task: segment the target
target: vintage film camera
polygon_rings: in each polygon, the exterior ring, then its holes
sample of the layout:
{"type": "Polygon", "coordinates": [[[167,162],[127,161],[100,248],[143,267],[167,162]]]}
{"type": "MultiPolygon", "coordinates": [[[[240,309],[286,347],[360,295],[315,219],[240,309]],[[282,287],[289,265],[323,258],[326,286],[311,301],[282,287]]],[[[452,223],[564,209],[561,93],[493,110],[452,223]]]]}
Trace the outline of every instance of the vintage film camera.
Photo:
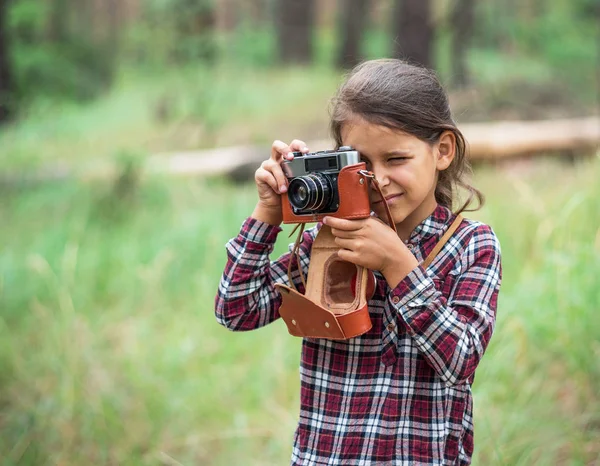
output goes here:
{"type": "Polygon", "coordinates": [[[350,147],[343,146],[336,150],[324,151],[306,154],[294,153],[294,159],[283,163],[282,168],[289,181],[288,191],[282,195],[282,210],[284,223],[298,223],[301,227],[288,264],[289,287],[283,284],[275,284],[282,296],[282,303],[279,312],[293,336],[342,340],[355,337],[368,331],[372,326],[368,310],[367,301],[374,291],[375,282],[374,275],[366,269],[340,259],[337,254],[338,248],[330,227],[322,225],[312,245],[311,260],[306,281],[301,273],[305,289],[303,294],[293,286],[292,263],[301,270],[297,256],[305,223],[321,221],[325,215],[348,219],[366,218],[370,215],[369,192],[369,179],[371,175],[367,172],[365,163],[360,161],[360,154],[350,147]]]}
{"type": "Polygon", "coordinates": [[[294,159],[283,163],[282,168],[289,182],[288,192],[283,195],[282,204],[283,219],[284,223],[304,223],[320,221],[326,215],[343,218],[364,218],[370,215],[368,180],[359,173],[366,168],[364,163],[360,162],[360,154],[350,147],[343,146],[336,150],[320,151],[304,155],[299,152],[294,152],[294,159]]]}

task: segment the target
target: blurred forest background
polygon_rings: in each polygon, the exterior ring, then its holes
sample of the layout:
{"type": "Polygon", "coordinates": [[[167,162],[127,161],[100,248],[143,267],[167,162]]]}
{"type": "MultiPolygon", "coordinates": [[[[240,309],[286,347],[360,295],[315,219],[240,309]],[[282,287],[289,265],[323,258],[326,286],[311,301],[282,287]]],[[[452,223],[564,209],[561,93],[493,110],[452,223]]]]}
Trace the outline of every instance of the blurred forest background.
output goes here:
{"type": "MultiPolygon", "coordinates": [[[[180,177],[144,171],[150,157],[168,159],[170,153],[226,146],[269,146],[272,139],[327,139],[327,103],[346,70],[361,59],[396,56],[434,67],[448,90],[458,124],[502,120],[538,120],[599,115],[600,2],[589,0],[0,0],[0,443],[0,465],[287,465],[297,418],[299,341],[288,336],[283,322],[249,334],[230,334],[215,323],[212,304],[225,259],[224,243],[235,234],[257,200],[253,184],[220,177],[180,177]]],[[[600,465],[600,196],[598,151],[581,153],[557,154],[475,166],[474,182],[488,196],[486,207],[472,216],[492,225],[503,246],[504,276],[496,332],[475,380],[476,465],[600,465]]],[[[286,251],[287,238],[281,234],[275,253],[286,251]]]]}

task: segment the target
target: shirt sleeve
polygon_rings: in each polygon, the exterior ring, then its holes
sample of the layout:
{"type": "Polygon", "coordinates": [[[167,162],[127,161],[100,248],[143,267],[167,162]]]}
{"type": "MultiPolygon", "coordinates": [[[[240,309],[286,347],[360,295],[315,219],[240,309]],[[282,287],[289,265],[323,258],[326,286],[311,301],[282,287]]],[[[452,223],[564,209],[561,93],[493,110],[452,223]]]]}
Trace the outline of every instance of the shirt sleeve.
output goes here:
{"type": "MultiPolygon", "coordinates": [[[[274,261],[270,261],[269,256],[273,249],[280,227],[271,225],[249,217],[243,224],[240,233],[226,244],[227,260],[215,300],[215,317],[220,324],[233,331],[246,331],[262,327],[274,321],[280,317],[278,310],[281,304],[281,296],[274,286],[275,283],[290,284],[287,272],[293,243],[289,247],[289,251],[274,261]]],[[[299,250],[300,266],[307,277],[311,248],[320,224],[303,233],[303,238],[299,250]]],[[[299,291],[304,292],[296,259],[292,259],[292,280],[299,291]]]]}
{"type": "Polygon", "coordinates": [[[420,266],[415,269],[391,291],[388,299],[405,324],[416,345],[428,362],[447,385],[463,384],[473,375],[490,340],[495,323],[497,301],[501,280],[501,264],[500,245],[490,226],[480,225],[474,231],[465,249],[459,258],[461,270],[457,277],[448,300],[443,296],[425,270],[420,266]]]}

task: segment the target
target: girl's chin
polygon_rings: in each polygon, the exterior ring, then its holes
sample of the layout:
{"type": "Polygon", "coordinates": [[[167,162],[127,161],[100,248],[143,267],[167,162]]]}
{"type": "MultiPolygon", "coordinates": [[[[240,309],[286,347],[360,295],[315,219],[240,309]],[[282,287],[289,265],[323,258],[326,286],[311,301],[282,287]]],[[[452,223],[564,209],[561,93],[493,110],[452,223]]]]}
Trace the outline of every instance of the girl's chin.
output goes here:
{"type": "MultiPolygon", "coordinates": [[[[375,205],[376,206],[372,206],[372,210],[376,217],[380,219],[386,223],[388,223],[388,217],[385,209],[380,205],[379,206],[375,205]]],[[[402,212],[398,212],[398,209],[390,208],[390,211],[394,220],[394,223],[399,223],[404,216],[402,212]]]]}

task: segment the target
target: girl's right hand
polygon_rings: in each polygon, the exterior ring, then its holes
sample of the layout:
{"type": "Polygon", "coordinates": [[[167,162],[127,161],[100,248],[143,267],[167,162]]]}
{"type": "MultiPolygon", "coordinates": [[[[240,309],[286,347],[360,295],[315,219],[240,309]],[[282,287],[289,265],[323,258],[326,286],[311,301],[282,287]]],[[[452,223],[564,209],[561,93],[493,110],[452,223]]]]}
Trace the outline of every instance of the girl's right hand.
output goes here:
{"type": "Polygon", "coordinates": [[[309,152],[309,150],[304,142],[296,139],[289,146],[281,141],[277,140],[272,143],[271,154],[270,158],[262,163],[255,173],[255,184],[256,182],[259,198],[258,207],[270,211],[279,213],[281,210],[281,194],[287,192],[288,182],[286,177],[283,172],[281,165],[284,161],[292,160],[294,157],[292,153],[296,151],[305,154],[309,152]]]}

